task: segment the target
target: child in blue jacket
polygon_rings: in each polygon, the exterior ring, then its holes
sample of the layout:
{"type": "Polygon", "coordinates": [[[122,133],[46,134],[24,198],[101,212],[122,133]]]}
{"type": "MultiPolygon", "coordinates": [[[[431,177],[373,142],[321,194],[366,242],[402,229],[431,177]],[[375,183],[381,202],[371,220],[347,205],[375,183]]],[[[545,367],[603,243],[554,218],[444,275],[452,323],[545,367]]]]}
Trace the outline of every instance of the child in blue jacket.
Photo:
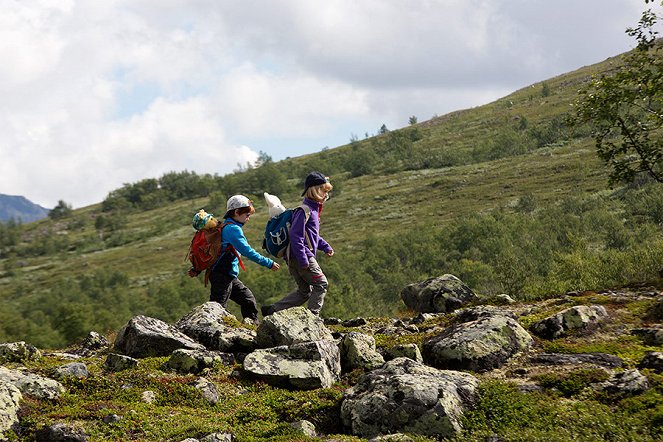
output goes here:
{"type": "Polygon", "coordinates": [[[255,211],[252,202],[246,197],[242,195],[235,195],[227,200],[227,211],[224,217],[225,226],[222,231],[221,255],[213,267],[209,275],[209,280],[211,284],[210,301],[218,302],[225,308],[229,299],[239,304],[243,318],[253,323],[258,323],[258,311],[256,299],[251,290],[242,283],[238,278],[240,268],[245,269],[240,257],[244,256],[260,265],[277,272],[280,267],[279,264],[255,251],[249,244],[242,230],[243,225],[249,221],[250,217],[255,211]]]}

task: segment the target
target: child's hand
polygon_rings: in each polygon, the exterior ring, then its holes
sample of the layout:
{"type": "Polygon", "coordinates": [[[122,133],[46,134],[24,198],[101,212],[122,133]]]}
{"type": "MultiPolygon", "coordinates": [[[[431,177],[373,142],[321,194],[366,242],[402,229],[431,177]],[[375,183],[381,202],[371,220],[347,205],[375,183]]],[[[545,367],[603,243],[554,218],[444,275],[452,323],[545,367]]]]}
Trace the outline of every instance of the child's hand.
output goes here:
{"type": "Polygon", "coordinates": [[[199,271],[198,273],[194,268],[190,268],[187,273],[189,277],[195,277],[199,275],[199,271]]]}
{"type": "Polygon", "coordinates": [[[280,269],[280,265],[276,262],[274,261],[271,268],[269,268],[273,271],[278,271],[280,269]]]}
{"type": "Polygon", "coordinates": [[[330,257],[334,255],[334,251],[333,250],[329,250],[331,251],[326,252],[326,255],[330,257]]]}

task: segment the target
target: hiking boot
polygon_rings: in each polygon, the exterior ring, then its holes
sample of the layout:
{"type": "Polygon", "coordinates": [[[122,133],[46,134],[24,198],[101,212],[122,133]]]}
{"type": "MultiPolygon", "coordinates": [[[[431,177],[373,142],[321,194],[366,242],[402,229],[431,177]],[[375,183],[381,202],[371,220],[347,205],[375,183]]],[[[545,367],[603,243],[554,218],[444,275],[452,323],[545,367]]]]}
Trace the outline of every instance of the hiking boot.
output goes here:
{"type": "Polygon", "coordinates": [[[274,311],[273,306],[269,305],[264,305],[266,306],[261,306],[261,312],[263,317],[269,316],[270,315],[274,313],[274,311]]]}

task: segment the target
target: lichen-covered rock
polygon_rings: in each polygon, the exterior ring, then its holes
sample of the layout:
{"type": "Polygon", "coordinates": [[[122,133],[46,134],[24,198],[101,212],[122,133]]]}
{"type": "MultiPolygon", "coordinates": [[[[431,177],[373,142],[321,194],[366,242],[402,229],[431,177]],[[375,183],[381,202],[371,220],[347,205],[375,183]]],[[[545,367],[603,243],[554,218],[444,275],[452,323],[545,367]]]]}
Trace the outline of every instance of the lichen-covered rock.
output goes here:
{"type": "Polygon", "coordinates": [[[600,323],[608,318],[608,314],[604,306],[598,305],[586,306],[582,305],[568,308],[558,313],[533,324],[530,329],[536,335],[545,339],[553,339],[564,335],[570,332],[585,331],[593,331],[600,323]]]}
{"type": "Polygon", "coordinates": [[[91,331],[81,343],[79,349],[77,349],[75,353],[84,356],[91,356],[99,352],[104,351],[109,349],[110,344],[107,338],[95,331],[91,331]]]}
{"type": "Polygon", "coordinates": [[[621,358],[613,355],[602,353],[576,353],[572,354],[564,353],[541,353],[530,356],[529,360],[530,362],[535,364],[550,365],[554,366],[561,365],[590,364],[610,368],[619,368],[623,366],[623,362],[621,358]]]}
{"type": "Polygon", "coordinates": [[[520,324],[510,317],[497,315],[481,317],[475,321],[458,324],[448,328],[424,342],[422,353],[425,362],[437,368],[450,369],[463,369],[475,371],[485,371],[497,368],[501,366],[514,355],[529,348],[533,342],[532,338],[520,324]]]}
{"type": "Polygon", "coordinates": [[[84,442],[88,441],[88,436],[83,432],[77,429],[72,428],[62,423],[58,423],[53,425],[43,427],[35,432],[35,442],[84,442]]]}
{"type": "Polygon", "coordinates": [[[638,368],[645,369],[650,369],[658,373],[663,373],[663,352],[648,352],[644,357],[638,366],[638,368]]]}
{"type": "Polygon", "coordinates": [[[341,358],[343,370],[348,372],[358,368],[367,369],[372,369],[384,364],[384,358],[376,349],[375,339],[371,336],[357,332],[350,332],[344,336],[341,342],[341,358]]]}
{"type": "Polygon", "coordinates": [[[293,344],[305,342],[327,340],[333,340],[332,334],[324,325],[323,320],[304,307],[295,307],[276,312],[264,318],[257,330],[256,343],[259,348],[265,348],[281,346],[289,346],[293,344]]]}
{"type": "Polygon", "coordinates": [[[632,329],[632,334],[641,338],[646,345],[658,346],[663,345],[663,328],[649,327],[642,328],[632,329]]]}
{"type": "Polygon", "coordinates": [[[42,353],[34,346],[23,341],[17,341],[19,342],[7,343],[0,343],[0,363],[13,362],[21,362],[31,360],[37,360],[42,357],[42,353]]]}
{"type": "Polygon", "coordinates": [[[138,365],[138,360],[125,355],[121,355],[114,353],[109,353],[106,358],[104,365],[104,369],[110,372],[117,372],[133,368],[138,365]]]}
{"type": "Polygon", "coordinates": [[[176,323],[176,327],[189,337],[202,344],[208,349],[224,352],[247,352],[255,349],[255,331],[246,328],[230,326],[228,322],[236,322],[236,318],[217,302],[207,302],[194,308],[176,323]]]}
{"type": "Polygon", "coordinates": [[[622,396],[629,396],[639,394],[647,390],[649,387],[648,379],[637,369],[632,369],[616,373],[608,380],[599,386],[606,392],[622,396]]]}
{"type": "Polygon", "coordinates": [[[181,332],[176,328],[158,319],[147,317],[142,315],[138,315],[131,319],[118,333],[114,346],[114,350],[128,356],[135,358],[140,358],[162,356],[168,356],[174,351],[181,348],[199,350],[205,350],[204,346],[194,341],[189,337],[181,332]]]}
{"type": "Polygon", "coordinates": [[[273,385],[289,387],[304,390],[329,387],[340,378],[341,369],[339,348],[334,341],[322,340],[257,350],[247,355],[243,362],[244,370],[251,375],[273,385]]]}
{"type": "Polygon", "coordinates": [[[390,360],[395,359],[401,357],[406,357],[413,360],[417,362],[423,362],[423,358],[421,352],[419,348],[416,344],[398,344],[386,350],[386,358],[390,360]]]}
{"type": "Polygon", "coordinates": [[[225,353],[202,350],[196,350],[178,349],[173,352],[165,365],[167,369],[171,369],[180,373],[191,373],[196,374],[201,372],[205,369],[213,367],[215,363],[230,365],[234,363],[234,356],[229,353],[225,353]]]}
{"type": "Polygon", "coordinates": [[[450,438],[462,431],[460,420],[464,411],[472,404],[479,381],[471,375],[462,372],[439,370],[419,363],[407,358],[398,358],[386,363],[380,368],[361,376],[356,385],[345,391],[341,407],[341,416],[343,424],[352,434],[367,438],[390,433],[408,433],[440,438],[450,438]]]}
{"type": "Polygon", "coordinates": [[[72,377],[81,379],[86,378],[90,375],[86,365],[84,363],[76,362],[72,362],[56,368],[55,372],[55,376],[57,379],[61,379],[69,377],[72,377]]]}
{"type": "Polygon", "coordinates": [[[39,399],[46,399],[53,400],[58,399],[65,390],[63,386],[55,380],[48,378],[22,370],[13,370],[0,366],[0,382],[4,381],[12,384],[21,391],[23,395],[33,396],[39,399]]]}
{"type": "Polygon", "coordinates": [[[407,307],[416,312],[431,313],[447,313],[455,310],[467,303],[476,298],[476,296],[472,290],[454,275],[446,274],[440,277],[431,278],[422,282],[411,284],[405,287],[401,293],[401,298],[407,307]]]}
{"type": "Polygon", "coordinates": [[[207,379],[205,378],[197,378],[191,385],[198,390],[206,401],[212,405],[216,404],[219,400],[219,394],[215,384],[207,379]]]}
{"type": "Polygon", "coordinates": [[[19,404],[22,398],[22,395],[19,389],[12,384],[4,381],[0,381],[0,440],[2,440],[2,434],[10,429],[19,422],[18,416],[19,404]]]}

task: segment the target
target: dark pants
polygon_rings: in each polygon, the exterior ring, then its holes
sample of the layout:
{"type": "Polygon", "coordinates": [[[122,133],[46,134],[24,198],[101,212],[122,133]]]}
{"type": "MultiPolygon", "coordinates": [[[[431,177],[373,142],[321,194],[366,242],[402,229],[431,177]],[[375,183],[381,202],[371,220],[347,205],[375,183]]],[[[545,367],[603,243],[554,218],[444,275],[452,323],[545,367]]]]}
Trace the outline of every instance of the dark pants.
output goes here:
{"type": "Polygon", "coordinates": [[[209,280],[211,284],[210,297],[210,301],[219,302],[225,309],[229,299],[240,305],[242,315],[244,319],[248,318],[254,321],[258,319],[258,311],[256,299],[250,289],[243,284],[238,278],[230,276],[222,271],[215,270],[210,273],[209,280]]]}

